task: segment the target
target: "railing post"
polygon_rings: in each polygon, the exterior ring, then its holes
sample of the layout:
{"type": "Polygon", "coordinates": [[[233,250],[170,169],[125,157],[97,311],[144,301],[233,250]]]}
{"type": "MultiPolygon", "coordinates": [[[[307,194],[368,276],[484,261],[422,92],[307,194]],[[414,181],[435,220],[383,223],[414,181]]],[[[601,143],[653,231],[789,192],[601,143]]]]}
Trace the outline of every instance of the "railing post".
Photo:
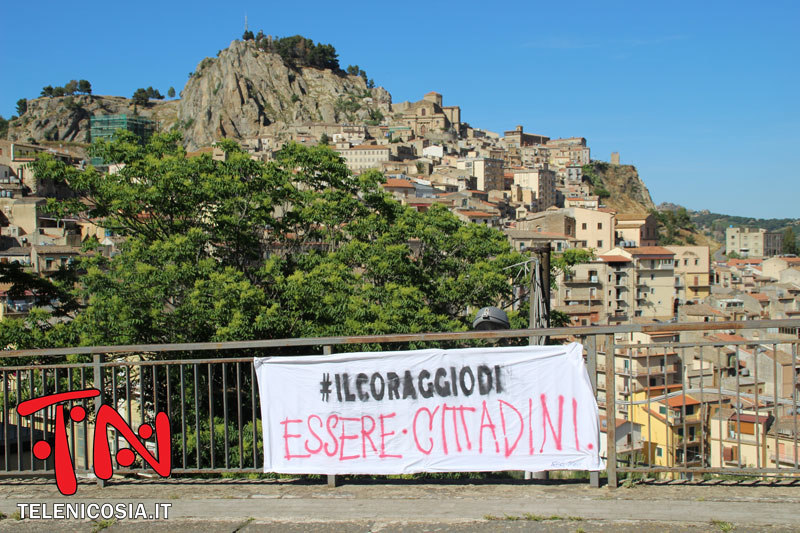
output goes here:
{"type": "MultiPolygon", "coordinates": [[[[595,398],[597,398],[597,348],[596,335],[590,335],[586,337],[587,353],[587,370],[595,398]]],[[[600,477],[598,471],[590,471],[590,486],[594,488],[600,488],[600,477]]],[[[598,433],[598,443],[599,441],[599,435],[598,433]]]]}
{"type": "Polygon", "coordinates": [[[606,360],[605,364],[606,398],[607,460],[608,485],[612,488],[617,488],[618,484],[617,479],[616,434],[615,436],[616,424],[616,416],[615,365],[615,342],[614,333],[606,336],[606,360]]]}
{"type": "MultiPolygon", "coordinates": [[[[100,409],[103,404],[104,384],[104,377],[102,365],[104,358],[104,354],[95,353],[93,356],[93,381],[94,387],[100,391],[99,395],[95,397],[94,401],[95,419],[96,420],[100,409]]],[[[106,486],[106,481],[98,477],[96,480],[98,486],[102,488],[106,486]]],[[[95,432],[99,431],[95,424],[95,432]]],[[[102,436],[107,439],[109,435],[102,436]]],[[[88,447],[89,443],[83,444],[88,447]]]]}
{"type": "MultiPolygon", "coordinates": [[[[334,488],[338,485],[336,475],[332,475],[328,474],[327,477],[327,484],[328,488],[334,488]]],[[[323,345],[323,355],[332,355],[332,345],[323,345]]]]}

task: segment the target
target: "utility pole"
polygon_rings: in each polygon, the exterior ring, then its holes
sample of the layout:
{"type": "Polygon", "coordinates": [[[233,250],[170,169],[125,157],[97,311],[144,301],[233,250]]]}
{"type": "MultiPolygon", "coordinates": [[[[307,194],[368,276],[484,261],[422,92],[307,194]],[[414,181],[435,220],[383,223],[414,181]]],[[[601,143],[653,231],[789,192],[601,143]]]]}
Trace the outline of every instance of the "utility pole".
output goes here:
{"type": "MultiPolygon", "coordinates": [[[[550,328],[550,253],[551,249],[549,244],[533,248],[531,252],[531,259],[529,303],[529,328],[550,328]]],[[[528,345],[542,345],[546,343],[546,336],[530,336],[528,345]]]]}
{"type": "MultiPolygon", "coordinates": [[[[530,270],[529,317],[529,329],[550,328],[550,256],[551,248],[549,244],[533,248],[531,253],[530,270]]],[[[529,472],[525,471],[524,479],[534,479],[545,480],[549,479],[548,471],[538,472],[529,472]]],[[[543,345],[547,343],[547,336],[529,336],[529,345],[543,345]]]]}

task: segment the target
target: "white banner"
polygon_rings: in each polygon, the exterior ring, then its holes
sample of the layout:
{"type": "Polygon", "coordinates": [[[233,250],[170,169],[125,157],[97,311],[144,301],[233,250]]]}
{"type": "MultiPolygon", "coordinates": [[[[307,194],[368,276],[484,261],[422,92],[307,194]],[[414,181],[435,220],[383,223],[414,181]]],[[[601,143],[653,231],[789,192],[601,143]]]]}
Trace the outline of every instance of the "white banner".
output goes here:
{"type": "Polygon", "coordinates": [[[581,344],[574,343],[566,346],[540,346],[360,353],[319,356],[255,358],[255,366],[259,384],[265,459],[264,472],[334,474],[401,474],[421,472],[584,470],[600,470],[606,468],[599,456],[598,409],[583,361],[581,344]]]}

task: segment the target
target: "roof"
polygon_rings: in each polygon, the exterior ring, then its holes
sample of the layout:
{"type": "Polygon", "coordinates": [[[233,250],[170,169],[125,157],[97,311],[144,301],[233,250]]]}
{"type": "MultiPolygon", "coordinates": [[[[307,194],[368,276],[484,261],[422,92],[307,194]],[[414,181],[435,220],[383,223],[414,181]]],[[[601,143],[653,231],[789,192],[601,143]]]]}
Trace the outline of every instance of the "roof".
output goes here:
{"type": "Polygon", "coordinates": [[[684,396],[682,395],[680,396],[675,396],[667,399],[667,403],[669,407],[679,407],[684,405],[688,406],[693,405],[698,405],[702,402],[688,395],[685,395],[685,404],[684,401],[684,396]]]}
{"type": "MultiPolygon", "coordinates": [[[[736,342],[737,341],[748,341],[745,337],[739,335],[723,333],[716,333],[710,336],[710,337],[717,340],[722,341],[736,342]]],[[[754,343],[758,343],[755,340],[754,343]]]]}
{"type": "Polygon", "coordinates": [[[506,235],[512,238],[516,238],[520,239],[524,238],[537,239],[570,240],[578,240],[566,234],[543,232],[532,230],[516,230],[512,229],[510,230],[505,230],[506,235]]]}
{"type": "Polygon", "coordinates": [[[466,216],[481,217],[494,217],[498,216],[498,215],[482,211],[464,210],[460,210],[457,212],[466,216]]]}
{"type": "Polygon", "coordinates": [[[12,247],[7,249],[0,252],[0,256],[13,256],[30,255],[30,248],[22,247],[12,247]]]}
{"type": "Polygon", "coordinates": [[[750,296],[761,302],[767,302],[770,300],[769,299],[768,295],[761,293],[750,293],[750,296]]]}
{"type": "Polygon", "coordinates": [[[631,214],[629,213],[625,214],[621,214],[616,214],[616,219],[619,220],[631,221],[632,220],[643,220],[652,215],[646,213],[638,214],[631,214]]]}
{"type": "Polygon", "coordinates": [[[663,256],[674,257],[675,253],[666,248],[658,246],[645,246],[647,247],[627,248],[625,250],[635,256],[663,256]]]}
{"type": "Polygon", "coordinates": [[[79,254],[82,248],[78,247],[72,246],[48,245],[33,245],[32,248],[39,254],[55,253],[60,254],[79,254]]]}
{"type": "Polygon", "coordinates": [[[730,421],[735,421],[751,423],[757,423],[762,424],[766,422],[769,417],[764,415],[760,415],[757,417],[753,414],[741,413],[737,414],[735,411],[729,418],[730,421]]]}
{"type": "Polygon", "coordinates": [[[707,304],[701,303],[700,304],[686,305],[681,306],[680,308],[683,313],[688,316],[729,316],[724,313],[714,308],[707,304]]]}
{"type": "Polygon", "coordinates": [[[385,181],[384,187],[399,188],[411,188],[411,189],[415,188],[413,184],[410,181],[396,178],[387,178],[386,183],[385,181]]]}
{"type": "Polygon", "coordinates": [[[363,145],[357,145],[350,148],[347,150],[385,150],[389,151],[391,149],[387,146],[375,145],[361,144],[363,145]]]}
{"type": "Polygon", "coordinates": [[[442,96],[441,95],[441,94],[437,92],[433,91],[427,93],[423,96],[436,95],[442,96]]]}
{"type": "Polygon", "coordinates": [[[597,257],[604,262],[608,263],[621,262],[629,262],[632,260],[624,256],[618,255],[602,255],[597,257]]]}

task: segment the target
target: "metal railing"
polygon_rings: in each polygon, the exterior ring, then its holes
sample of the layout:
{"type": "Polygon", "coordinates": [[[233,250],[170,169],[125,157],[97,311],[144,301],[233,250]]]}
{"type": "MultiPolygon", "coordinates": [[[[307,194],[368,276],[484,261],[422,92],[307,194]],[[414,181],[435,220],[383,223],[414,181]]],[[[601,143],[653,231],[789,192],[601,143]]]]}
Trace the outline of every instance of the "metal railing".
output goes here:
{"type": "MultiPolygon", "coordinates": [[[[156,412],[166,411],[171,423],[173,475],[262,472],[263,452],[253,356],[332,353],[337,345],[341,351],[405,347],[414,348],[423,343],[452,347],[490,341],[526,344],[531,337],[549,337],[551,342],[578,340],[584,345],[588,373],[606,419],[623,418],[638,436],[616,435],[616,424],[608,423],[605,435],[609,485],[616,487],[619,475],[687,475],[721,473],[800,477],[798,458],[798,338],[779,337],[776,331],[800,331],[800,320],[631,324],[614,326],[307,338],[208,343],[101,346],[9,351],[0,353],[0,423],[0,476],[45,475],[54,473],[52,463],[34,458],[33,442],[53,439],[56,412],[53,406],[26,417],[16,416],[16,405],[25,399],[94,387],[103,392],[96,399],[80,401],[89,416],[68,426],[68,441],[77,473],[90,474],[94,415],[104,403],[117,409],[131,428],[153,422],[156,412]],[[760,339],[720,340],[701,336],[702,332],[756,330],[760,339]],[[645,371],[633,377],[618,360],[644,363],[645,371]],[[659,343],[641,343],[633,337],[657,333],[659,343]],[[663,334],[674,333],[675,342],[663,342],[663,334]],[[660,363],[669,354],[671,359],[662,373],[660,363]],[[729,431],[730,423],[739,428],[732,440],[729,431]],[[697,334],[695,341],[678,339],[697,334]],[[700,372],[688,372],[700,364],[700,372]]],[[[107,435],[114,454],[126,443],[112,426],[107,435]]],[[[142,473],[149,469],[137,463],[114,471],[120,473],[142,473]]]]}

